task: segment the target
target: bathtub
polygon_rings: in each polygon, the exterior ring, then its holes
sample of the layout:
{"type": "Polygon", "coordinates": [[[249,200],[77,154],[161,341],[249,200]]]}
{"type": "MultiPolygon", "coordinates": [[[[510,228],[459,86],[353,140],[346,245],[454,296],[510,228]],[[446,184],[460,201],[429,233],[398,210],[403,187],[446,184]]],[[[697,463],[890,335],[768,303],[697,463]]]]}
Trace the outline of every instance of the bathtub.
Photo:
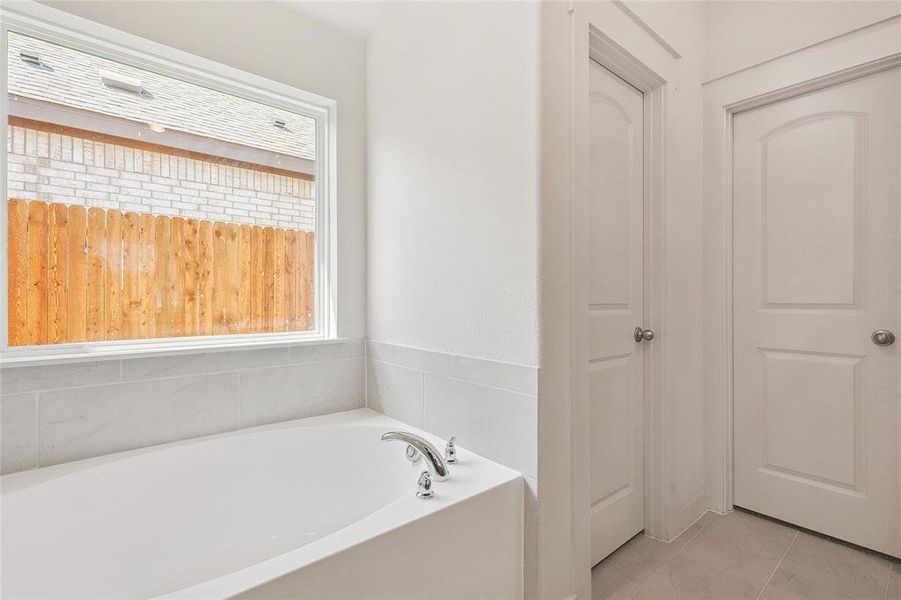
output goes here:
{"type": "Polygon", "coordinates": [[[522,480],[520,474],[465,450],[464,439],[448,481],[434,483],[435,499],[416,499],[417,478],[425,463],[408,463],[401,442],[380,442],[382,432],[397,429],[418,432],[443,450],[444,441],[370,410],[360,410],[270,425],[8,475],[0,478],[0,585],[3,598],[293,598],[387,598],[510,599],[522,597],[522,480]]]}

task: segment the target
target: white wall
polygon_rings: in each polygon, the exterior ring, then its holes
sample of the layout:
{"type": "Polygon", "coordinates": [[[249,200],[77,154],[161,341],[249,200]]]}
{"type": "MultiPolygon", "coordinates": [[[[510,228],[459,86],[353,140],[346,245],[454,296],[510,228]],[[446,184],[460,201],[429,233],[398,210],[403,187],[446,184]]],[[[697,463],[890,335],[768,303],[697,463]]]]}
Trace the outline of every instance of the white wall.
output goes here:
{"type": "Polygon", "coordinates": [[[703,421],[702,336],[702,230],[702,96],[701,83],[704,73],[706,13],[710,3],[693,1],[675,2],[633,1],[627,5],[681,54],[681,58],[659,67],[658,73],[667,73],[666,185],[663,234],[665,282],[662,290],[664,307],[663,326],[657,339],[663,347],[662,428],[665,463],[666,517],[661,534],[668,539],[675,537],[695,519],[706,506],[703,421]]]}
{"type": "Polygon", "coordinates": [[[539,475],[539,597],[557,598],[576,593],[580,599],[589,597],[589,502],[586,455],[589,448],[586,314],[578,307],[587,305],[587,235],[579,218],[587,205],[587,130],[588,26],[595,27],[665,81],[664,206],[659,225],[664,247],[664,281],[654,287],[665,298],[662,322],[649,324],[658,331],[655,350],[663,355],[659,424],[663,466],[645,489],[656,488],[654,522],[645,526],[667,540],[677,535],[706,509],[701,358],[701,235],[702,215],[701,80],[704,72],[705,10],[703,3],[639,2],[620,3],[598,0],[576,2],[572,13],[567,2],[542,3],[541,56],[541,137],[540,266],[539,475]]]}
{"type": "Polygon", "coordinates": [[[338,283],[339,335],[350,338],[365,337],[365,189],[366,181],[365,128],[365,44],[278,2],[176,1],[164,3],[142,0],[132,2],[67,0],[44,2],[54,7],[144,38],[336,100],[338,104],[338,159],[339,279],[338,283]]]}
{"type": "Polygon", "coordinates": [[[834,1],[824,0],[736,1],[709,1],[707,8],[707,78],[712,79],[782,55],[901,13],[901,3],[897,0],[850,0],[834,1]]]}
{"type": "Polygon", "coordinates": [[[385,5],[368,41],[368,314],[369,338],[375,341],[533,366],[537,364],[536,281],[537,113],[537,7],[532,3],[463,3],[449,2],[390,2],[385,5]]]}

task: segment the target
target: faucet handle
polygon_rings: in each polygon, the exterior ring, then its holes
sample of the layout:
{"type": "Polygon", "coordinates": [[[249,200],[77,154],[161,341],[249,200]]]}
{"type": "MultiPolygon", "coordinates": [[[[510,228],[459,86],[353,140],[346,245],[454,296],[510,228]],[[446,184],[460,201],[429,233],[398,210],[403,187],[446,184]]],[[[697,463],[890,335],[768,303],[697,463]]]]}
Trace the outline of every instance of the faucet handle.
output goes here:
{"type": "Polygon", "coordinates": [[[448,463],[453,463],[457,462],[456,451],[456,446],[455,444],[456,436],[452,436],[448,441],[446,446],[445,461],[448,463]]]}
{"type": "Polygon", "coordinates": [[[428,470],[423,470],[418,480],[418,490],[415,496],[420,499],[430,499],[434,498],[435,494],[432,490],[432,481],[428,470]]]}

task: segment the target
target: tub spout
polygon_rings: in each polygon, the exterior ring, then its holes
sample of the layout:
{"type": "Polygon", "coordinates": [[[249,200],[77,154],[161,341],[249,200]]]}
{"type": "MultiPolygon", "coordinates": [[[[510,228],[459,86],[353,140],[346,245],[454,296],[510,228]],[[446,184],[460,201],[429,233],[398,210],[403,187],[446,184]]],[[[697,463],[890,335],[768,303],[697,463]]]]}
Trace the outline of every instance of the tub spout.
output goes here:
{"type": "Polygon", "coordinates": [[[416,449],[424,458],[431,478],[440,481],[444,481],[448,479],[449,475],[448,465],[437,449],[429,442],[423,438],[410,432],[398,431],[384,433],[381,438],[382,441],[401,441],[416,449]]]}

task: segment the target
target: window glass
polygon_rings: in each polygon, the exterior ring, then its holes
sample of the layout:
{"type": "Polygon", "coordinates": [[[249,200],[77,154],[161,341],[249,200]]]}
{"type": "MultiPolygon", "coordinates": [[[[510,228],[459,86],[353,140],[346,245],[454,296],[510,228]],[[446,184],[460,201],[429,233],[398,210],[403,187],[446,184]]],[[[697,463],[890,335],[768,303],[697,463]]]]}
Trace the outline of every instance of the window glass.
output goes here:
{"type": "Polygon", "coordinates": [[[8,343],[10,347],[92,342],[305,331],[316,329],[316,119],[38,39],[10,32],[8,51],[9,120],[7,133],[8,343]]]}

